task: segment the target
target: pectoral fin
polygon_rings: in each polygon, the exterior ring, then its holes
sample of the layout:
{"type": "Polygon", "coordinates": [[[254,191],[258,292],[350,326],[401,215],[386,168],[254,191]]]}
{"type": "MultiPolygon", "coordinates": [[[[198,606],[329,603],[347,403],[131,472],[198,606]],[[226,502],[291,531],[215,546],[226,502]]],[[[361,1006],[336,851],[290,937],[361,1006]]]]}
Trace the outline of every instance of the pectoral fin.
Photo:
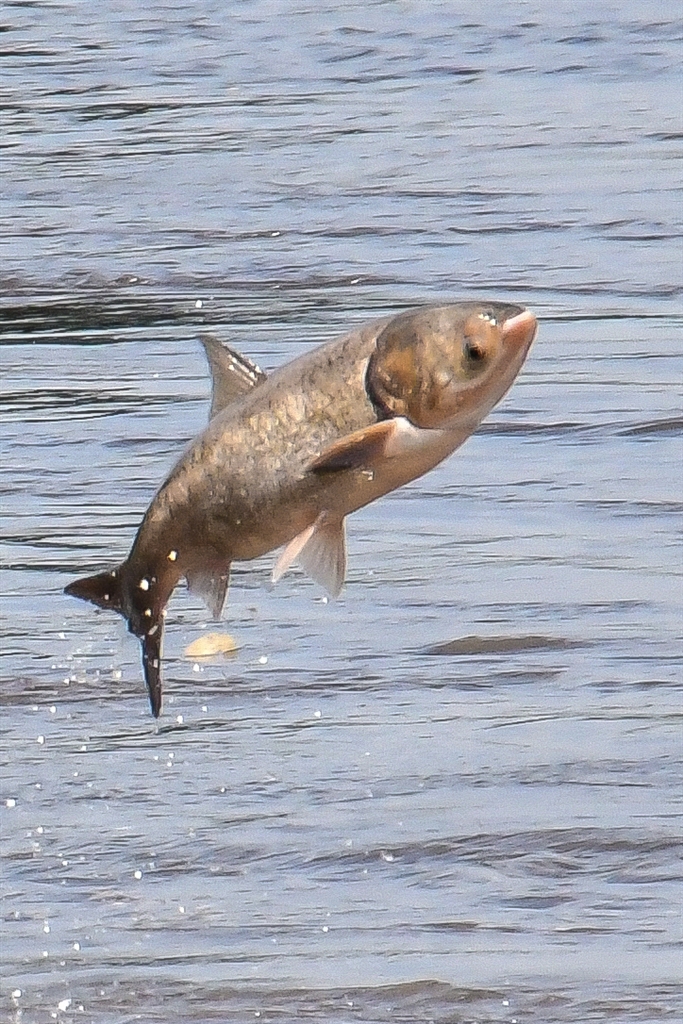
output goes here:
{"type": "Polygon", "coordinates": [[[287,544],[278,559],[272,574],[273,583],[277,582],[294,562],[298,562],[308,575],[323,587],[332,597],[337,597],[342,589],[346,573],[346,551],[344,519],[324,511],[318,517],[314,523],[287,544]]]}
{"type": "Polygon", "coordinates": [[[307,467],[310,472],[321,473],[353,469],[372,469],[378,461],[403,455],[420,447],[430,432],[414,426],[406,417],[398,416],[377,423],[352,433],[329,446],[307,467]]]}
{"type": "Polygon", "coordinates": [[[229,583],[229,566],[222,572],[216,572],[196,570],[186,572],[186,578],[190,592],[199,597],[204,601],[214,619],[220,619],[229,583]]]}
{"type": "Polygon", "coordinates": [[[201,334],[200,340],[204,348],[212,378],[212,402],[209,416],[210,420],[220,411],[266,379],[266,374],[250,360],[229,346],[222,343],[212,334],[201,334]]]}

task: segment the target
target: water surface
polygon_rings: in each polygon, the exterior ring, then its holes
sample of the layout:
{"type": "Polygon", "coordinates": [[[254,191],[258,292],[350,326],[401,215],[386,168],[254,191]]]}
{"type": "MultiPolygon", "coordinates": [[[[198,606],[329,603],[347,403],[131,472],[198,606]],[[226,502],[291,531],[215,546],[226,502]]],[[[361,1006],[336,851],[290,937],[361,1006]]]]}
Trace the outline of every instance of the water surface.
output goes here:
{"type": "Polygon", "coordinates": [[[3,14],[3,194],[0,216],[3,461],[2,775],[4,1016],[10,1022],[239,1021],[662,1022],[683,1016],[680,976],[681,401],[680,82],[680,9],[672,3],[499,3],[494,10],[476,3],[105,3],[6,4],[3,14]],[[208,325],[267,369],[370,318],[425,302],[483,295],[523,302],[539,313],[540,335],[514,390],[461,451],[431,474],[351,518],[347,588],[335,603],[297,571],[269,590],[270,558],[235,566],[225,620],[240,650],[222,663],[188,663],[182,650],[210,625],[205,610],[180,587],[169,609],[165,654],[166,711],[157,725],[149,715],[136,644],[118,619],[62,596],[68,580],[121,560],[155,488],[207,416],[209,383],[196,335],[208,325]]]}

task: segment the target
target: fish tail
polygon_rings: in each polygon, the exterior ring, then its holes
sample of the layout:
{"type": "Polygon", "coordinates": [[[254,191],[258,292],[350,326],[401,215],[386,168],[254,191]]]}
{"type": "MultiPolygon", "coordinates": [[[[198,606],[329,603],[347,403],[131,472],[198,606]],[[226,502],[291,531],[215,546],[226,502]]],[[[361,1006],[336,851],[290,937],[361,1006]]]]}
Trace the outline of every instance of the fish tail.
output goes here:
{"type": "Polygon", "coordinates": [[[109,609],[124,615],[120,569],[114,570],[79,579],[67,585],[64,590],[67,595],[76,597],[89,602],[99,607],[109,609]]]}
{"type": "Polygon", "coordinates": [[[161,614],[158,619],[150,625],[146,632],[139,637],[142,648],[142,664],[145,681],[148,691],[151,710],[156,719],[160,716],[162,705],[161,653],[164,620],[161,614]]]}
{"type": "Polygon", "coordinates": [[[129,632],[138,637],[142,648],[142,664],[152,712],[155,718],[159,717],[162,705],[161,654],[164,621],[163,608],[158,601],[140,600],[144,592],[134,595],[129,593],[124,564],[114,570],[79,579],[66,586],[65,593],[89,602],[101,608],[114,610],[126,619],[129,632]]]}

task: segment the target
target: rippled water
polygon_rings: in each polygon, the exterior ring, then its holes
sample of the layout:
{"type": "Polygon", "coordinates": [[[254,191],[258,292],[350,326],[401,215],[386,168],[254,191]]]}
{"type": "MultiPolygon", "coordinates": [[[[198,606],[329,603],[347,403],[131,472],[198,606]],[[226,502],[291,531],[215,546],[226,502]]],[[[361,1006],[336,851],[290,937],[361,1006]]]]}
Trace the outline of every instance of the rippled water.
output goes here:
{"type": "Polygon", "coordinates": [[[658,1022],[682,1018],[680,951],[681,438],[680,11],[677,4],[475,3],[102,3],[6,4],[1,15],[3,194],[0,216],[3,424],[2,806],[4,1019],[19,1022],[229,1021],[658,1022]],[[367,319],[421,302],[482,294],[528,303],[542,320],[538,340],[511,394],[460,452],[436,471],[350,519],[348,586],[336,603],[296,572],[269,591],[271,558],[236,566],[225,617],[240,650],[219,664],[187,662],[182,650],[208,626],[205,610],[180,589],[170,608],[165,652],[166,710],[158,725],[149,717],[136,644],[119,620],[62,596],[66,581],[120,560],[157,485],[207,415],[209,383],[196,335],[208,325],[268,368],[367,319]]]}

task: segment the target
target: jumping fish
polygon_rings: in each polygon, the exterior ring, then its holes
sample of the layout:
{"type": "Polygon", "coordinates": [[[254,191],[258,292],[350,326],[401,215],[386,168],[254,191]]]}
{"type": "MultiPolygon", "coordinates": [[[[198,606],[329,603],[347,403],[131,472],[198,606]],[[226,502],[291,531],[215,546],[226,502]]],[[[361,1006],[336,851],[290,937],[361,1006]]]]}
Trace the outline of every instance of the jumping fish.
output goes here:
{"type": "Polygon", "coordinates": [[[142,664],[153,715],[159,717],[162,702],[161,649],[166,604],[182,576],[192,592],[202,596],[215,619],[220,617],[227,591],[232,560],[251,560],[282,546],[271,576],[275,583],[295,561],[334,597],[341,591],[346,572],[345,516],[428,471],[459,447],[510,388],[524,361],[536,333],[536,317],[520,306],[494,302],[462,302],[455,304],[425,306],[373,322],[306,353],[267,375],[249,360],[211,336],[202,337],[214,384],[209,425],[187,448],[155,496],[140,525],[128,558],[115,569],[69,583],[64,592],[121,614],[142,646],[142,664]]]}

